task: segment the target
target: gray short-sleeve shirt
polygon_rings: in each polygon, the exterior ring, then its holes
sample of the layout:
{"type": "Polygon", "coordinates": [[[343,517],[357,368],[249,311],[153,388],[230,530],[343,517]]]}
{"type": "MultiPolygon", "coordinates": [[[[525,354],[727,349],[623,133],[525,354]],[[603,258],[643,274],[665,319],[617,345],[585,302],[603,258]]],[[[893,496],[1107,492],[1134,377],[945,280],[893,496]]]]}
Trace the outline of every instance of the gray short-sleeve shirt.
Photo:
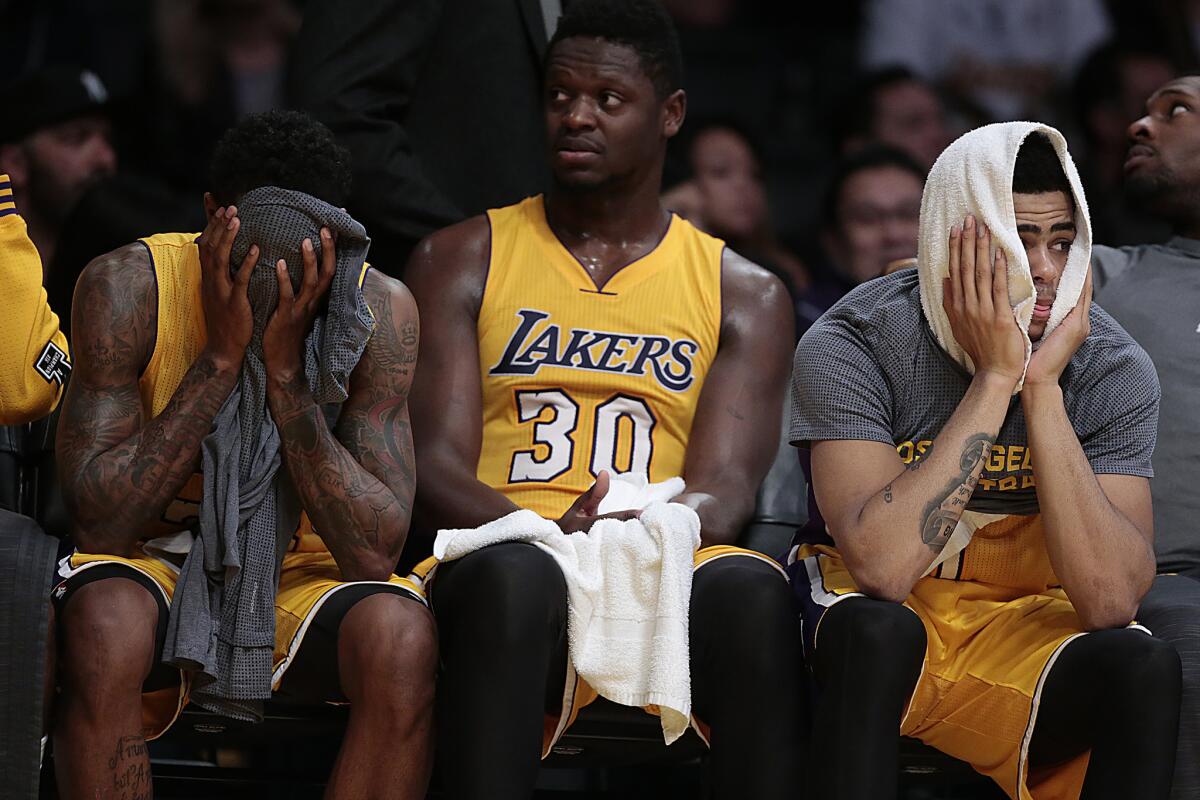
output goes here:
{"type": "MultiPolygon", "coordinates": [[[[909,269],[865,283],[851,291],[810,328],[797,346],[793,372],[789,439],[803,449],[813,440],[867,440],[893,444],[906,464],[919,459],[950,418],[966,393],[972,377],[938,346],[921,311],[917,272],[909,269]]],[[[1094,472],[1151,477],[1159,403],[1159,382],[1149,357],[1110,316],[1094,304],[1090,310],[1090,333],[1064,371],[1062,382],[1067,414],[1094,472]]],[[[1034,514],[1039,510],[1024,417],[1019,398],[1014,396],[968,509],[993,514],[1034,514]]],[[[810,510],[820,514],[810,494],[810,510]]]]}

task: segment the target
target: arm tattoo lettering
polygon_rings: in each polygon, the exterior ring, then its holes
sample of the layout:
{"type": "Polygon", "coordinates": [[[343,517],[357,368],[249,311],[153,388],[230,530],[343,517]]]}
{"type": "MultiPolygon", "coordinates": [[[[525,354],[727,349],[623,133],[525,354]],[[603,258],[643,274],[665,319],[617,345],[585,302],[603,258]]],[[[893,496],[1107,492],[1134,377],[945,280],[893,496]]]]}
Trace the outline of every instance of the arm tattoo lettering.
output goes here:
{"type": "Polygon", "coordinates": [[[960,471],[956,477],[937,498],[928,504],[922,517],[921,538],[925,545],[936,554],[941,552],[954,530],[978,482],[979,472],[993,442],[993,437],[980,433],[969,437],[962,450],[959,463],[960,471]]]}
{"type": "Polygon", "coordinates": [[[122,800],[150,800],[152,795],[151,790],[151,775],[145,741],[141,735],[128,735],[119,737],[116,744],[114,755],[108,759],[108,766],[113,778],[113,797],[122,800]]]}

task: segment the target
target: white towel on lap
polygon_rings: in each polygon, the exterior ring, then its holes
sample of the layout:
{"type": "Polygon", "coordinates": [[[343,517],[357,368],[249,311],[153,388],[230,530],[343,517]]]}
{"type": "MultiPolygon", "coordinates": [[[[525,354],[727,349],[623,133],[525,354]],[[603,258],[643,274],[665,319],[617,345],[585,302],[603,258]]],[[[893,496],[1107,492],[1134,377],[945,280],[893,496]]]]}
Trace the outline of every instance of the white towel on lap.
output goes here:
{"type": "MultiPolygon", "coordinates": [[[[1083,287],[1090,258],[1091,231],[1087,205],[1080,180],[1061,132],[1047,125],[1029,122],[1006,122],[984,126],[964,134],[946,149],[931,168],[923,194],[919,227],[918,262],[921,301],[924,314],[940,347],[973,375],[975,366],[955,340],[942,305],[944,278],[948,276],[949,250],[948,238],[953,225],[962,223],[969,212],[990,229],[994,243],[1003,250],[1007,259],[1010,302],[1026,341],[1026,368],[1032,351],[1028,330],[1035,301],[1035,290],[1028,259],[1017,232],[1012,194],[1013,172],[1019,147],[1028,135],[1039,131],[1048,137],[1057,152],[1074,194],[1076,233],[1042,339],[1050,335],[1077,303],[1083,287]]],[[[1023,380],[1013,389],[1020,392],[1023,380]]]]}
{"type": "Polygon", "coordinates": [[[687,730],[691,713],[688,619],[694,554],[700,543],[700,520],[691,508],[666,501],[683,492],[684,482],[678,478],[652,485],[643,476],[615,475],[600,510],[641,509],[638,520],[600,520],[585,534],[564,535],[555,523],[524,509],[475,529],[438,531],[433,555],[445,562],[501,541],[529,542],[551,554],[563,572],[568,590],[568,657],[574,669],[598,694],[620,704],[635,706],[658,705],[665,742],[671,743],[687,730]]]}

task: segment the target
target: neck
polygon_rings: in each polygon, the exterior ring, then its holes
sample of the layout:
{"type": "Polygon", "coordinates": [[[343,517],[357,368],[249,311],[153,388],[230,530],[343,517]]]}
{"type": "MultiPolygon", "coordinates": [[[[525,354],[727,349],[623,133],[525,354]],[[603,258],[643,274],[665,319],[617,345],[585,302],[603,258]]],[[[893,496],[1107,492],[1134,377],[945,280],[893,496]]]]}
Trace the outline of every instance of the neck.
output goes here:
{"type": "Polygon", "coordinates": [[[660,179],[657,172],[644,177],[633,186],[602,187],[586,191],[573,191],[553,185],[547,193],[545,206],[547,219],[553,231],[567,244],[595,240],[616,244],[634,243],[649,238],[658,240],[669,218],[659,202],[660,179]]]}

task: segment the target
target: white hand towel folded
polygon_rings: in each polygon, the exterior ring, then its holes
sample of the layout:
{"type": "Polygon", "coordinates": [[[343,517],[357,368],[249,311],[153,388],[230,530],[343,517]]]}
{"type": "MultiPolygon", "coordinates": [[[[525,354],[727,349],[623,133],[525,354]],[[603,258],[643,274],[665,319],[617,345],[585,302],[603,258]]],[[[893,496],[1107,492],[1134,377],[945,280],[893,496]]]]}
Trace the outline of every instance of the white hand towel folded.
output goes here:
{"type": "Polygon", "coordinates": [[[527,541],[551,554],[563,572],[568,590],[568,654],[571,667],[599,694],[615,702],[633,706],[658,705],[665,742],[671,743],[687,730],[691,712],[688,622],[694,552],[700,545],[700,523],[695,511],[683,505],[664,501],[683,492],[685,485],[679,477],[651,485],[644,476],[615,475],[600,510],[643,509],[637,520],[600,520],[585,534],[564,535],[555,523],[524,509],[475,529],[439,531],[433,553],[441,561],[453,560],[481,548],[504,541],[527,541]]]}

